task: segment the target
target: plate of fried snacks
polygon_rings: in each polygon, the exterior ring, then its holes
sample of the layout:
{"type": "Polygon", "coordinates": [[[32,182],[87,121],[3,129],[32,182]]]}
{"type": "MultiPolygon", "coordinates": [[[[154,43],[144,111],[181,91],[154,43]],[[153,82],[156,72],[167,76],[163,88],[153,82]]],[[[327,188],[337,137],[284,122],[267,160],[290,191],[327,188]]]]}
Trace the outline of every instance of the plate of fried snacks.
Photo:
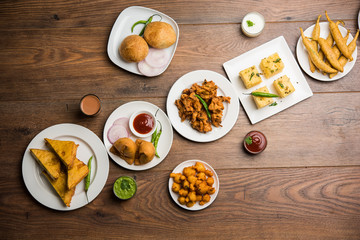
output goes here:
{"type": "Polygon", "coordinates": [[[210,165],[203,161],[199,160],[188,160],[180,164],[170,173],[169,180],[169,191],[172,198],[179,206],[185,209],[194,211],[201,210],[211,205],[215,200],[218,194],[219,190],[219,179],[214,169],[210,165]]]}
{"type": "MultiPolygon", "coordinates": [[[[151,103],[143,101],[133,101],[122,105],[113,111],[106,121],[103,133],[103,139],[105,147],[109,155],[117,164],[126,169],[140,171],[152,168],[159,164],[165,159],[171,148],[173,140],[173,130],[170,121],[165,113],[157,106],[151,103]],[[129,122],[133,114],[141,111],[148,112],[154,116],[156,120],[156,128],[152,135],[145,137],[138,137],[132,133],[129,122]]],[[[147,122],[146,118],[143,122],[147,122]]]]}
{"type": "Polygon", "coordinates": [[[270,41],[235,58],[224,63],[223,66],[236,92],[238,97],[248,116],[251,123],[254,124],[278,113],[288,108],[313,95],[311,90],[286,41],[284,37],[280,36],[270,41]]]}
{"type": "Polygon", "coordinates": [[[66,211],[77,209],[84,206],[96,198],[103,188],[107,180],[109,169],[109,161],[108,156],[103,144],[96,134],[84,127],[79,125],[66,123],[52,126],[45,129],[35,136],[29,144],[23,156],[22,171],[24,182],[31,195],[40,203],[52,209],[66,211]]]}
{"type": "Polygon", "coordinates": [[[232,128],[237,121],[239,110],[239,104],[236,93],[231,84],[225,77],[215,72],[207,70],[197,70],[186,74],[177,80],[170,89],[167,100],[167,113],[174,128],[184,137],[190,140],[198,142],[208,142],[216,140],[226,135],[232,128]]]}
{"type": "Polygon", "coordinates": [[[158,11],[148,8],[137,6],[133,6],[125,9],[120,13],[114,24],[109,37],[107,49],[108,55],[111,61],[116,65],[130,72],[140,75],[151,77],[157,76],[163,73],[168,67],[175,53],[177,47],[179,36],[179,29],[177,23],[170,17],[158,11]]]}
{"type": "Polygon", "coordinates": [[[357,31],[355,38],[351,35],[350,30],[348,30],[344,27],[340,25],[341,21],[333,22],[325,11],[326,18],[329,20],[326,22],[320,22],[321,15],[318,16],[316,23],[308,28],[304,31],[300,28],[301,35],[297,43],[296,51],[298,60],[301,67],[308,75],[317,80],[324,81],[332,81],[340,79],[349,73],[355,64],[357,56],[357,51],[356,42],[358,35],[357,31]]]}

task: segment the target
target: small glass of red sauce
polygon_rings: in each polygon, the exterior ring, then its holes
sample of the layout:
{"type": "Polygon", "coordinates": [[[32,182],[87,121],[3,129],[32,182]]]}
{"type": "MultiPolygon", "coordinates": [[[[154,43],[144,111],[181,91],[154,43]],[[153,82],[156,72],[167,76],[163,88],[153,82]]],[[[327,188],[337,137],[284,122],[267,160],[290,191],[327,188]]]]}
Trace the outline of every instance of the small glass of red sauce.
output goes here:
{"type": "Polygon", "coordinates": [[[256,154],[260,153],[266,148],[267,144],[267,140],[265,136],[262,132],[258,131],[251,131],[245,136],[244,141],[244,147],[248,152],[252,154],[256,154]]]}
{"type": "Polygon", "coordinates": [[[130,129],[134,135],[141,138],[146,137],[152,135],[156,128],[156,119],[154,115],[148,111],[139,111],[137,112],[136,112],[130,117],[129,124],[130,129]]]}
{"type": "Polygon", "coordinates": [[[80,102],[80,108],[83,113],[88,116],[94,116],[98,114],[100,112],[101,108],[101,103],[99,98],[94,94],[88,94],[83,97],[82,98],[80,102]]]}

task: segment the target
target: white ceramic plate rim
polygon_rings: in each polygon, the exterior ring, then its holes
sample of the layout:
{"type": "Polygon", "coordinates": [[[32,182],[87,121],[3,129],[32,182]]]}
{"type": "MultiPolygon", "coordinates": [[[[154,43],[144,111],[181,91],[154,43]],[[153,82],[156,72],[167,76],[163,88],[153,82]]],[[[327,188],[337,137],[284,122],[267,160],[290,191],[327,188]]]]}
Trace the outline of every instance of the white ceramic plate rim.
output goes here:
{"type": "MultiPolygon", "coordinates": [[[[145,76],[138,71],[137,63],[130,63],[123,60],[119,54],[118,49],[120,45],[124,38],[130,35],[135,34],[139,34],[143,26],[142,24],[137,25],[134,29],[134,33],[131,33],[131,28],[134,23],[140,20],[147,20],[151,15],[156,14],[160,15],[162,17],[161,21],[169,23],[174,29],[176,34],[176,42],[170,47],[164,50],[169,52],[171,56],[167,64],[161,72],[157,76],[163,73],[167,69],[171,62],[176,50],[178,44],[179,36],[179,28],[176,22],[170,17],[156,10],[144,7],[138,6],[132,6],[123,10],[119,15],[112,28],[109,38],[107,48],[107,52],[110,59],[114,64],[130,72],[140,75],[145,76]]],[[[158,21],[158,18],[154,17],[154,21],[158,21]]]]}
{"type": "Polygon", "coordinates": [[[168,186],[169,190],[169,192],[174,202],[179,206],[187,210],[196,211],[204,209],[210,206],[215,200],[219,192],[220,183],[219,180],[218,176],[214,169],[207,163],[203,161],[199,160],[188,160],[183,162],[176,166],[172,172],[173,173],[182,173],[183,169],[189,166],[193,166],[197,163],[195,162],[200,162],[204,164],[205,168],[212,171],[213,175],[214,181],[213,187],[215,188],[215,193],[211,195],[210,194],[211,198],[209,202],[204,204],[205,205],[200,205],[198,201],[192,208],[186,206],[179,203],[178,200],[179,195],[176,193],[172,191],[173,178],[169,178],[168,186]]]}
{"type": "Polygon", "coordinates": [[[52,209],[64,211],[74,210],[88,204],[85,191],[84,190],[84,181],[82,181],[76,186],[76,190],[71,202],[70,207],[65,206],[65,205],[45,177],[41,174],[42,168],[31,155],[29,148],[49,149],[45,145],[44,137],[45,138],[76,141],[74,142],[79,145],[77,152],[77,158],[87,164],[89,159],[93,154],[91,174],[91,183],[87,193],[89,202],[95,199],[101,191],[105,185],[107,180],[109,169],[109,161],[108,156],[103,144],[96,134],[84,127],[76,124],[65,123],[51,126],[45,129],[36,135],[29,144],[23,156],[22,169],[22,173],[25,184],[31,195],[40,203],[52,209]]]}
{"type": "Polygon", "coordinates": [[[235,58],[224,63],[223,66],[248,116],[251,123],[254,124],[276,114],[313,95],[311,90],[288,45],[284,37],[280,36],[235,58]],[[242,70],[255,65],[260,72],[259,66],[261,59],[271,55],[277,51],[285,66],[282,72],[268,79],[261,77],[263,82],[247,90],[239,76],[239,72],[242,70]],[[283,99],[277,98],[273,100],[277,102],[277,106],[267,106],[258,110],[251,96],[242,93],[249,93],[266,85],[271,93],[277,93],[273,86],[273,81],[284,75],[287,75],[290,79],[295,88],[295,92],[283,99]]]}
{"type": "MultiPolygon", "coordinates": [[[[350,61],[346,64],[342,73],[340,72],[332,78],[330,79],[328,75],[324,75],[316,70],[313,74],[310,69],[307,50],[303,44],[301,36],[300,36],[297,43],[296,52],[297,57],[299,64],[306,74],[313,78],[317,80],[324,81],[334,81],[344,77],[349,73],[354,66],[356,61],[357,55],[357,47],[352,55],[354,60],[350,62],[350,61]]],[[[329,22],[320,22],[320,37],[326,39],[329,33],[329,22]]],[[[304,33],[305,36],[310,37],[314,28],[315,24],[305,30],[304,33]]],[[[339,25],[339,29],[344,37],[347,33],[347,29],[339,25]]],[[[349,44],[353,38],[350,32],[349,38],[346,44],[349,44]]]]}
{"type": "MultiPolygon", "coordinates": [[[[129,102],[122,105],[113,111],[106,121],[103,134],[103,139],[105,147],[112,160],[122,167],[127,169],[132,170],[138,171],[145,170],[152,168],[159,164],[165,159],[171,148],[173,140],[173,130],[170,121],[164,112],[160,108],[153,104],[148,102],[142,101],[132,101],[134,102],[129,102]],[[156,116],[157,120],[161,122],[163,129],[162,133],[159,139],[158,146],[157,150],[160,158],[154,157],[154,159],[148,163],[143,165],[130,165],[124,160],[109,151],[112,145],[108,139],[107,136],[108,131],[112,125],[115,120],[122,117],[130,118],[133,112],[139,111],[144,110],[152,112],[155,114],[158,109],[158,112],[156,116]]],[[[151,141],[151,136],[143,138],[136,137],[131,134],[130,138],[134,140],[138,139],[142,139],[147,141],[151,141]]]]}
{"type": "Polygon", "coordinates": [[[228,79],[218,73],[208,70],[197,70],[188,73],[179,78],[173,85],[170,90],[167,99],[167,112],[171,122],[176,131],[184,137],[195,142],[208,142],[216,140],[226,135],[232,128],[235,124],[237,120],[239,112],[239,103],[237,100],[237,95],[228,79]],[[224,103],[222,127],[216,127],[212,126],[212,131],[206,133],[202,133],[192,128],[188,120],[181,122],[175,102],[175,100],[180,98],[182,91],[187,88],[190,88],[193,83],[198,83],[200,86],[205,79],[209,81],[213,80],[218,87],[218,95],[231,97],[230,104],[224,103]]]}

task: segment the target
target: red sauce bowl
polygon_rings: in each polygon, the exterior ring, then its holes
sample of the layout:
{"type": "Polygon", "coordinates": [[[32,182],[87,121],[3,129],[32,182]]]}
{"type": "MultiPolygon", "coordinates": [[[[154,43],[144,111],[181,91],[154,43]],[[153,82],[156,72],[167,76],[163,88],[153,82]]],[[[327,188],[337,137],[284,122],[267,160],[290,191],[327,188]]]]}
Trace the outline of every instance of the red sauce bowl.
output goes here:
{"type": "Polygon", "coordinates": [[[132,133],[136,136],[142,138],[147,137],[152,135],[156,128],[156,120],[155,116],[151,112],[143,110],[144,111],[139,111],[132,114],[129,120],[129,126],[132,133]]]}
{"type": "Polygon", "coordinates": [[[267,140],[265,136],[262,132],[258,131],[251,131],[245,136],[244,141],[244,147],[249,153],[254,154],[258,154],[260,153],[266,148],[267,144],[267,140]]]}

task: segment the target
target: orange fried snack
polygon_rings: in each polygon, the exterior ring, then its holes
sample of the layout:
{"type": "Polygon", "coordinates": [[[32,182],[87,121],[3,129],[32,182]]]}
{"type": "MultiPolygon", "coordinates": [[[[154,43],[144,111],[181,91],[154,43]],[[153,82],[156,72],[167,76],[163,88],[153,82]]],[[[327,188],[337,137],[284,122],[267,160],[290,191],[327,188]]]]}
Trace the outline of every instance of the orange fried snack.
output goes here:
{"type": "Polygon", "coordinates": [[[179,195],[178,199],[179,203],[188,207],[193,207],[197,201],[200,205],[204,205],[211,200],[211,195],[215,193],[216,189],[213,187],[214,183],[213,173],[209,170],[200,162],[196,162],[194,166],[185,167],[181,173],[171,173],[170,176],[174,180],[171,190],[179,195]]]}
{"type": "Polygon", "coordinates": [[[223,102],[230,103],[231,97],[217,96],[217,92],[218,86],[212,81],[208,81],[205,79],[201,86],[196,83],[193,84],[190,89],[184,89],[182,93],[180,99],[175,100],[175,104],[179,111],[179,115],[182,121],[189,120],[192,127],[200,132],[204,133],[208,132],[212,130],[212,125],[216,127],[221,127],[222,120],[224,107],[223,102]],[[205,108],[199,99],[196,95],[200,96],[207,104],[211,119],[208,116],[205,108]]]}
{"type": "Polygon", "coordinates": [[[59,177],[55,180],[54,180],[50,177],[46,171],[43,171],[42,173],[48,180],[54,189],[60,197],[66,206],[69,207],[73,196],[75,192],[75,187],[74,187],[70,189],[67,188],[67,175],[65,172],[61,171],[59,177]]]}
{"type": "Polygon", "coordinates": [[[88,166],[81,161],[79,159],[75,158],[74,163],[72,168],[68,170],[67,175],[67,188],[70,189],[75,188],[77,184],[83,180],[87,175],[89,172],[88,166]]]}
{"type": "Polygon", "coordinates": [[[75,159],[78,146],[77,144],[76,144],[72,141],[68,141],[56,140],[45,138],[45,140],[48,145],[56,154],[67,168],[67,169],[71,169],[73,165],[75,159]]]}

